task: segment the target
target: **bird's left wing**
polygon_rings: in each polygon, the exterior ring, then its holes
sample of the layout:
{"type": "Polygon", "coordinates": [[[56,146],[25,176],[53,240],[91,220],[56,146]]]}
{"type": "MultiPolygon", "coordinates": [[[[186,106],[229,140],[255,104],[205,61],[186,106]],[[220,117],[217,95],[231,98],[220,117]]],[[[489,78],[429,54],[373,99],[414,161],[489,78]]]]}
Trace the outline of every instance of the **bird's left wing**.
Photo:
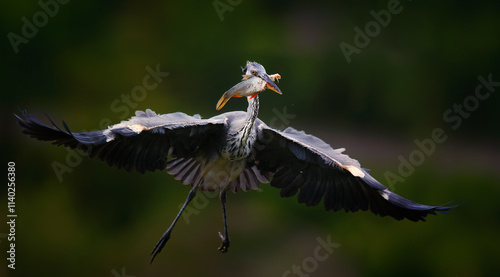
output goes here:
{"type": "Polygon", "coordinates": [[[336,211],[342,209],[346,211],[370,210],[374,213],[382,216],[389,215],[399,220],[407,218],[413,221],[424,220],[427,214],[435,214],[435,211],[445,211],[451,207],[422,205],[404,198],[390,191],[370,175],[366,169],[360,167],[359,162],[342,153],[345,149],[332,149],[328,144],[316,137],[294,129],[290,127],[281,132],[269,127],[258,119],[255,126],[257,133],[257,139],[254,146],[256,165],[263,175],[272,176],[271,185],[280,189],[281,197],[289,197],[298,193],[298,201],[308,206],[317,205],[323,199],[325,209],[336,211]]]}
{"type": "Polygon", "coordinates": [[[162,170],[166,168],[167,156],[178,157],[190,157],[193,152],[200,151],[211,151],[206,147],[218,147],[217,139],[220,138],[226,123],[224,118],[202,119],[198,116],[190,116],[179,112],[159,115],[149,109],[144,112],[136,110],[136,115],[128,120],[99,131],[72,133],[63,121],[64,130],[60,128],[49,119],[54,127],[48,126],[40,121],[34,116],[22,111],[22,117],[16,115],[19,125],[24,129],[23,133],[40,140],[51,141],[56,145],[62,145],[72,148],[76,148],[85,152],[91,157],[95,156],[113,166],[126,169],[128,171],[135,169],[142,173],[146,171],[162,170]]]}

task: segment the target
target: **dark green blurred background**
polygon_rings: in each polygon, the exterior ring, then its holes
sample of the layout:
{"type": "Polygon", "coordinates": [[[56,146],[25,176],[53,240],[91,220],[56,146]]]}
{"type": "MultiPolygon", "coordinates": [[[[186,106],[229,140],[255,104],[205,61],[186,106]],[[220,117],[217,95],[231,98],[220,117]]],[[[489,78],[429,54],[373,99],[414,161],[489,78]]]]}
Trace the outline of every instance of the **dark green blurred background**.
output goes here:
{"type": "MultiPolygon", "coordinates": [[[[218,8],[230,7],[221,15],[211,1],[70,1],[44,20],[43,9],[36,1],[4,1],[0,4],[3,64],[0,74],[2,82],[2,164],[6,170],[8,160],[16,163],[17,183],[16,270],[8,270],[5,257],[7,224],[0,225],[1,243],[0,276],[281,276],[295,265],[315,267],[302,273],[311,276],[500,276],[500,210],[499,86],[483,101],[474,96],[479,75],[500,82],[500,5],[494,1],[461,3],[454,1],[401,1],[400,10],[348,63],[339,46],[343,42],[354,45],[355,27],[362,29],[375,18],[369,12],[387,9],[388,2],[307,4],[303,1],[220,1],[214,2],[218,8]],[[309,208],[293,199],[280,199],[278,190],[263,184],[262,190],[228,195],[228,213],[232,247],[226,255],[215,251],[220,243],[217,232],[223,230],[220,202],[214,198],[187,221],[180,219],[171,239],[153,265],[149,265],[149,252],[176,214],[189,189],[164,172],[127,173],[94,159],[69,160],[72,172],[63,174],[60,182],[52,167],[54,162],[68,165],[68,151],[22,135],[12,114],[21,107],[40,117],[49,114],[57,123],[64,119],[73,131],[94,130],[133,115],[133,110],[150,108],[160,113],[180,111],[209,117],[219,114],[214,107],[221,94],[241,79],[240,68],[247,60],[258,61],[271,73],[280,73],[282,96],[269,92],[262,93],[260,118],[281,128],[290,125],[317,135],[336,148],[343,147],[385,185],[389,173],[398,174],[398,166],[419,149],[413,141],[430,139],[433,130],[440,127],[448,138],[414,167],[410,175],[390,187],[400,195],[422,203],[440,205],[452,200],[466,202],[451,214],[429,217],[427,222],[398,221],[363,212],[353,214],[325,212],[321,206],[309,208]],[[132,101],[132,109],[121,101],[148,75],[147,66],[169,73],[158,86],[132,101]],[[23,16],[32,23],[34,15],[40,26],[36,34],[15,48],[9,41],[9,32],[22,36],[23,16]],[[311,260],[319,238],[341,244],[327,259],[314,264],[311,260]],[[471,110],[451,120],[442,119],[447,110],[465,102],[471,110]],[[278,120],[285,109],[289,117],[278,120]]],[[[224,111],[246,109],[246,101],[237,98],[224,107],[224,111]]],[[[0,189],[1,211],[7,211],[7,188],[0,189]]]]}

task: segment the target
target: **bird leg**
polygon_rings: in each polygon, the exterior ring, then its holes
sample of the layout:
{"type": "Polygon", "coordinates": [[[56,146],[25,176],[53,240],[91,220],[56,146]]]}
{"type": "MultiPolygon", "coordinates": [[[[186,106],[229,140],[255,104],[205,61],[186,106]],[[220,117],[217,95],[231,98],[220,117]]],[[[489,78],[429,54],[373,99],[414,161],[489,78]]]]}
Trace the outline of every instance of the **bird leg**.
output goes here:
{"type": "Polygon", "coordinates": [[[226,192],[225,190],[221,190],[220,194],[220,198],[222,206],[223,211],[224,231],[224,237],[219,231],[219,235],[222,241],[222,245],[218,248],[219,251],[223,253],[227,252],[230,245],[230,241],[228,233],[227,223],[226,210],[226,192]]]}
{"type": "Polygon", "coordinates": [[[185,202],[181,208],[179,212],[169,227],[160,239],[156,244],[151,253],[152,257],[150,263],[152,263],[157,254],[161,252],[162,248],[164,247],[166,243],[169,239],[172,231],[176,223],[184,210],[190,202],[195,196],[197,191],[198,186],[197,184],[193,186],[188,195],[185,202]]]}

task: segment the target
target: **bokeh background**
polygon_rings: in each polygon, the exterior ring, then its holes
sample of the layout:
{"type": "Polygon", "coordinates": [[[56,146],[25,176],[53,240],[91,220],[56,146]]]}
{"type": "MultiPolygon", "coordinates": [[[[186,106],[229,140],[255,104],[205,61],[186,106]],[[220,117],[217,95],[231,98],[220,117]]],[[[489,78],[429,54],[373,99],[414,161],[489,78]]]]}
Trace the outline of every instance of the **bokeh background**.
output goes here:
{"type": "MultiPolygon", "coordinates": [[[[494,1],[437,1],[401,1],[387,26],[373,31],[370,41],[347,61],[340,47],[342,42],[355,46],[355,27],[362,29],[375,18],[371,15],[398,3],[389,0],[345,3],[292,1],[69,1],[65,3],[42,1],[3,1],[0,5],[2,67],[1,136],[2,165],[6,171],[8,161],[16,162],[16,270],[7,269],[7,224],[0,224],[0,276],[284,276],[296,266],[307,276],[500,276],[500,215],[499,86],[484,101],[474,97],[479,75],[500,83],[500,4],[494,1]],[[153,265],[149,265],[149,252],[173,219],[189,190],[164,172],[142,174],[111,168],[98,160],[72,155],[66,150],[22,136],[13,116],[19,106],[42,118],[45,112],[58,123],[64,119],[73,131],[99,129],[133,115],[133,111],[150,108],[160,113],[180,111],[210,117],[218,114],[214,107],[221,94],[242,78],[240,68],[247,60],[258,61],[271,73],[280,72],[282,96],[269,92],[262,93],[260,118],[279,127],[293,126],[321,137],[335,148],[346,147],[347,153],[372,170],[372,175],[397,193],[418,202],[435,205],[465,202],[452,213],[428,217],[428,221],[417,223],[378,217],[368,212],[334,213],[296,203],[296,198],[280,199],[278,190],[265,184],[260,191],[228,195],[228,215],[232,246],[224,256],[216,251],[220,243],[217,232],[223,230],[219,199],[208,196],[196,203],[197,213],[179,221],[170,240],[153,265]],[[414,140],[430,139],[435,128],[442,128],[447,139],[417,163],[401,181],[388,180],[387,176],[400,173],[401,161],[420,151],[414,140]],[[134,97],[133,91],[148,73],[146,66],[169,74],[153,89],[134,97]],[[340,245],[322,261],[312,261],[319,241],[328,239],[340,245]],[[22,35],[24,25],[35,20],[39,26],[20,44],[14,47],[9,38],[22,35]],[[447,120],[442,115],[465,101],[470,109],[447,120]],[[69,167],[60,180],[53,169],[55,162],[69,167]]],[[[246,100],[232,99],[223,111],[246,109],[246,100]]],[[[0,189],[2,215],[7,209],[7,188],[0,189]]]]}

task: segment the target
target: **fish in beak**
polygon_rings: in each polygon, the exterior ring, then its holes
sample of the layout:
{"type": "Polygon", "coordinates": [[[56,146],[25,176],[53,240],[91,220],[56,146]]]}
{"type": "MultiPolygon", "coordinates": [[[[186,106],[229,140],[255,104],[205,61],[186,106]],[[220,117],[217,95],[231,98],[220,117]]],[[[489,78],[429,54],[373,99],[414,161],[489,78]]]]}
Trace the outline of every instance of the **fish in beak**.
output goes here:
{"type": "Polygon", "coordinates": [[[247,79],[246,79],[241,82],[237,84],[223,94],[223,95],[219,100],[216,106],[216,110],[220,110],[229,100],[232,97],[240,97],[245,96],[240,94],[240,92],[242,92],[248,89],[247,79]]]}
{"type": "Polygon", "coordinates": [[[244,75],[242,81],[234,86],[223,94],[223,96],[219,100],[216,106],[216,109],[219,110],[228,102],[230,98],[235,97],[242,97],[249,96],[252,98],[267,88],[276,92],[281,95],[282,93],[278,86],[273,81],[281,78],[280,74],[274,74],[270,76],[265,73],[261,74],[257,73],[254,75],[244,75]]]}

